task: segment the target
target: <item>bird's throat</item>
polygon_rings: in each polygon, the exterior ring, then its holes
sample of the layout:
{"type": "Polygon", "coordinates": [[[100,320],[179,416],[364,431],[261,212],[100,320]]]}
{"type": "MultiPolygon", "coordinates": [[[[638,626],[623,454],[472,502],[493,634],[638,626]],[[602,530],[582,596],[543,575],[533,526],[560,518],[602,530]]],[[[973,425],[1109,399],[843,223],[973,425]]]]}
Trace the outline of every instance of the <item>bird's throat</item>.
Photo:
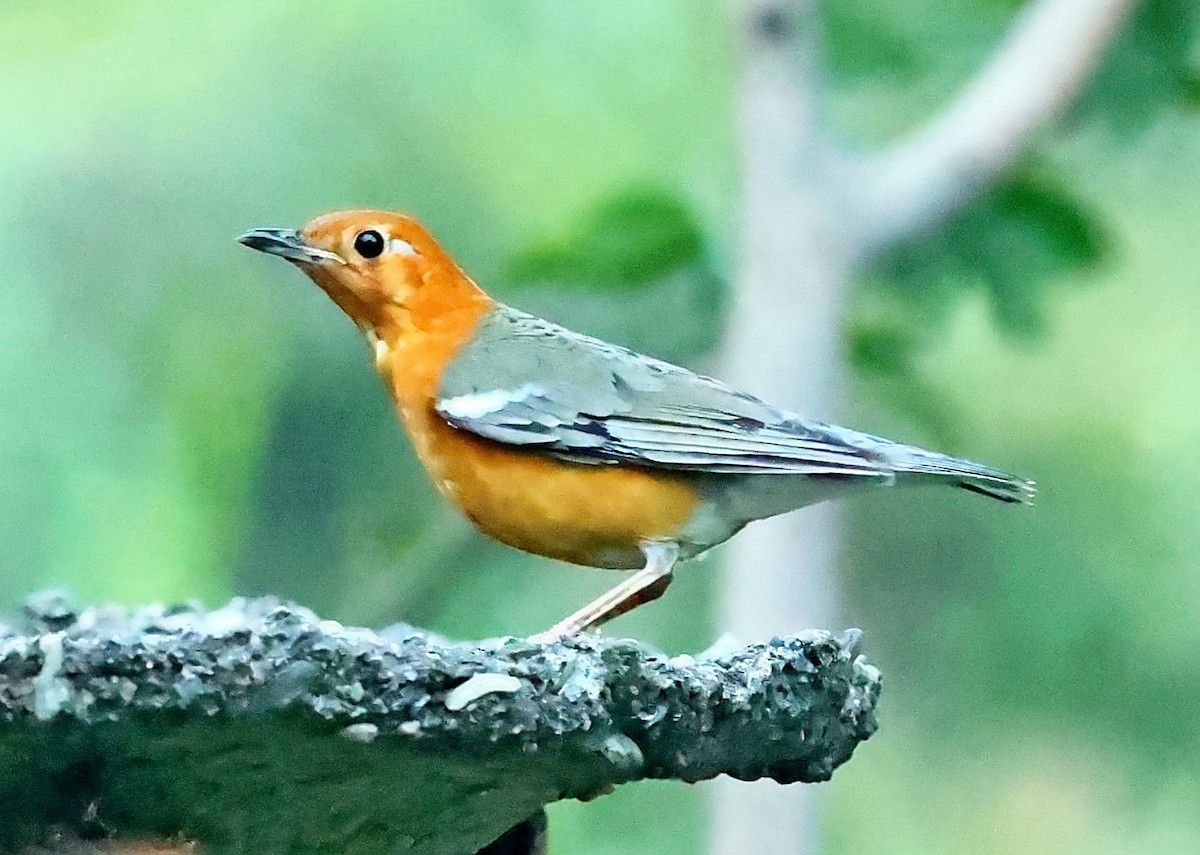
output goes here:
{"type": "Polygon", "coordinates": [[[441,313],[433,320],[420,323],[414,313],[399,306],[390,307],[383,324],[363,330],[372,352],[375,369],[394,398],[403,415],[416,409],[432,408],[443,371],[465,344],[471,340],[480,322],[492,306],[479,302],[472,302],[441,313]]]}

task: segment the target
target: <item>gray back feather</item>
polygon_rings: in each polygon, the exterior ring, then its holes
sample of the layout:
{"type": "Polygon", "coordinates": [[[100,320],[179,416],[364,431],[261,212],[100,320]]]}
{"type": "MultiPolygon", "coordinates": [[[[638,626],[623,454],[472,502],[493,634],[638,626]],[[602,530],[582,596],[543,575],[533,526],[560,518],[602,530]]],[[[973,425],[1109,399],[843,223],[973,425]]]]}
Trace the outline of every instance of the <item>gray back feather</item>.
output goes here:
{"type": "Polygon", "coordinates": [[[473,339],[458,354],[442,376],[436,409],[453,426],[501,443],[530,448],[583,464],[629,463],[646,467],[714,474],[797,474],[891,478],[893,469],[875,448],[854,443],[855,432],[799,419],[710,378],[561,327],[502,305],[483,320],[473,339]]]}

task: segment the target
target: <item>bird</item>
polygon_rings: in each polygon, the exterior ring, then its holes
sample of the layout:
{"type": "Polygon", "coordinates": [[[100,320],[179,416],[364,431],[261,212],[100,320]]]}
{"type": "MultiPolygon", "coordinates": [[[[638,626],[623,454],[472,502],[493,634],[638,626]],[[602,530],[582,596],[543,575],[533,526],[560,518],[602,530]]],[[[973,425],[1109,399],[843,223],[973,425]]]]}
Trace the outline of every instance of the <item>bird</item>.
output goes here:
{"type": "Polygon", "coordinates": [[[417,455],[438,491],[486,534],[517,549],[577,565],[633,571],[603,595],[532,638],[545,643],[591,630],[664,594],[677,562],[701,555],[752,523],[868,486],[948,485],[1008,503],[1029,503],[1035,483],[983,465],[799,416],[707,376],[552,323],[499,302],[477,285],[418,220],[408,215],[378,210],[348,210],[319,215],[299,229],[255,228],[237,238],[246,247],[281,257],[302,270],[358,326],[417,455]]]}

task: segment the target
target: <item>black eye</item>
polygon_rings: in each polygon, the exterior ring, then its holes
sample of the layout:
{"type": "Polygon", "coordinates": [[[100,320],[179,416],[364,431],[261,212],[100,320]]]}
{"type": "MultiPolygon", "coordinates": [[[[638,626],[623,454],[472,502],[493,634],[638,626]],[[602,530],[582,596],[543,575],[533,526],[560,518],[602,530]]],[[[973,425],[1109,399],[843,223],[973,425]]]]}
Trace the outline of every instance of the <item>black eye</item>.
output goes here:
{"type": "Polygon", "coordinates": [[[385,244],[383,237],[376,230],[367,230],[358,234],[354,242],[354,249],[361,256],[368,259],[377,257],[382,254],[385,244]]]}

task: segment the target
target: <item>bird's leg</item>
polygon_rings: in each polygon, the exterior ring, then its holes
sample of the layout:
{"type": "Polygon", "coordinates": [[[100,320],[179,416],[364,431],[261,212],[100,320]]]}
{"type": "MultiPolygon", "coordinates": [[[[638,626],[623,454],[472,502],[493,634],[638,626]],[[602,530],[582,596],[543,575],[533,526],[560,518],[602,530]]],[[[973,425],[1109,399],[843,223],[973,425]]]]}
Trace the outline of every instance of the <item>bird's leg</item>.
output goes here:
{"type": "Polygon", "coordinates": [[[644,567],[596,599],[547,630],[534,636],[529,640],[541,643],[551,643],[572,635],[596,628],[612,619],[661,596],[671,582],[673,568],[678,558],[679,546],[672,542],[645,542],[640,547],[647,561],[644,567]]]}

